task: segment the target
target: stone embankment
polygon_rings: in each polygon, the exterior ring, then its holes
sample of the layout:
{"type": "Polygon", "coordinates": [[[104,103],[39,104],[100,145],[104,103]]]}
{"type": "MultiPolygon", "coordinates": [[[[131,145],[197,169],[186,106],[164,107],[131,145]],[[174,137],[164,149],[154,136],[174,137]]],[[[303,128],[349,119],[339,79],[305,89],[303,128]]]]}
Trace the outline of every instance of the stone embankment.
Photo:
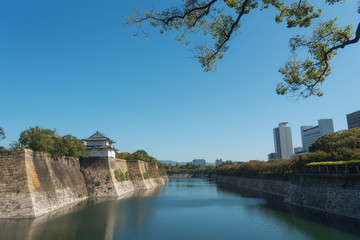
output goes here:
{"type": "Polygon", "coordinates": [[[280,197],[284,203],[321,211],[331,213],[338,214],[349,217],[360,218],[360,176],[320,175],[305,175],[297,176],[287,179],[279,177],[251,177],[229,176],[188,172],[180,173],[168,173],[169,178],[191,178],[195,177],[206,178],[216,182],[218,185],[236,190],[248,190],[266,194],[274,195],[280,197]]]}
{"type": "Polygon", "coordinates": [[[360,218],[360,182],[359,178],[328,176],[299,176],[284,180],[280,178],[252,178],[228,176],[220,176],[212,175],[211,178],[217,182],[220,186],[228,187],[234,189],[239,190],[243,189],[256,191],[279,196],[283,198],[284,203],[300,206],[306,208],[314,209],[330,213],[333,213],[356,218],[360,218]]]}
{"type": "Polygon", "coordinates": [[[148,189],[165,184],[168,180],[165,172],[159,169],[155,163],[147,163],[140,161],[129,161],[118,159],[103,157],[95,157],[79,159],[71,159],[67,158],[55,159],[48,157],[47,154],[34,152],[26,149],[18,150],[0,150],[0,218],[34,218],[62,208],[85,199],[89,196],[100,197],[118,197],[137,189],[148,189]]]}

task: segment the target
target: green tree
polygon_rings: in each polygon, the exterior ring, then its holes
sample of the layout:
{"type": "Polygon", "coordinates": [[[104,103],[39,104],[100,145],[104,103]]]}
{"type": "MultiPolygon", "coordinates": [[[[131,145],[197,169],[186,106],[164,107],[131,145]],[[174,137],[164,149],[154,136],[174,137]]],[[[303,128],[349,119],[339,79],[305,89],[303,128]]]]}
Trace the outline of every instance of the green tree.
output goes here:
{"type": "Polygon", "coordinates": [[[310,151],[313,152],[317,151],[332,152],[336,151],[342,148],[356,149],[360,149],[360,128],[352,128],[352,129],[340,131],[328,134],[325,135],[320,138],[310,147],[310,151]]]}
{"type": "Polygon", "coordinates": [[[132,154],[134,158],[134,159],[143,160],[147,158],[148,157],[149,157],[148,153],[145,151],[141,149],[139,150],[138,150],[133,153],[132,154]]]}
{"type": "MultiPolygon", "coordinates": [[[[240,31],[242,18],[257,9],[264,10],[270,7],[274,8],[277,13],[274,19],[276,23],[287,22],[287,28],[299,27],[304,28],[314,25],[313,20],[320,18],[322,11],[309,2],[319,3],[314,0],[299,0],[291,2],[279,0],[183,0],[183,5],[168,8],[161,11],[137,11],[129,17],[129,23],[140,25],[145,22],[149,22],[154,27],[159,28],[160,33],[176,29],[179,33],[176,40],[184,44],[189,45],[188,37],[189,33],[201,32],[205,35],[210,36],[212,43],[205,41],[195,49],[195,54],[205,71],[214,70],[216,61],[222,58],[224,53],[229,49],[229,39],[240,31]]],[[[312,36],[297,36],[290,39],[292,57],[279,71],[283,76],[283,82],[278,85],[276,91],[278,95],[293,94],[304,98],[314,95],[321,96],[322,92],[319,87],[331,72],[330,61],[339,49],[358,42],[360,37],[360,22],[354,34],[352,25],[341,27],[336,26],[336,18],[321,23],[317,22],[312,36]],[[310,56],[299,59],[297,53],[302,48],[306,48],[310,56]]],[[[345,0],[324,0],[327,4],[332,5],[336,3],[345,2],[345,0]]],[[[360,15],[360,7],[357,10],[360,15]]]]}
{"type": "Polygon", "coordinates": [[[140,150],[142,149],[136,151],[131,154],[127,152],[116,153],[116,157],[120,159],[131,160],[139,160],[147,162],[154,162],[158,164],[159,165],[167,165],[162,163],[155,158],[151,156],[144,150],[140,150]]]}
{"type": "Polygon", "coordinates": [[[25,148],[29,148],[35,151],[45,152],[50,153],[54,157],[59,158],[64,156],[68,156],[77,158],[81,156],[87,155],[86,147],[83,140],[81,140],[71,135],[59,136],[55,131],[48,129],[44,129],[37,126],[35,127],[31,127],[27,130],[23,131],[20,135],[18,145],[15,141],[11,147],[12,148],[18,148],[20,147],[25,148]]]}
{"type": "Polygon", "coordinates": [[[134,159],[133,155],[128,152],[119,152],[121,153],[116,153],[116,158],[127,160],[134,160],[134,159]]]}
{"type": "Polygon", "coordinates": [[[46,152],[50,153],[54,151],[55,137],[55,132],[49,129],[43,129],[37,126],[35,127],[31,127],[27,130],[23,131],[20,135],[19,142],[21,147],[28,148],[29,148],[35,151],[46,152]]]}
{"type": "Polygon", "coordinates": [[[86,147],[83,140],[77,138],[71,135],[66,135],[62,137],[62,141],[65,149],[66,149],[66,154],[62,156],[72,156],[76,158],[80,157],[81,156],[87,155],[86,147]]]}

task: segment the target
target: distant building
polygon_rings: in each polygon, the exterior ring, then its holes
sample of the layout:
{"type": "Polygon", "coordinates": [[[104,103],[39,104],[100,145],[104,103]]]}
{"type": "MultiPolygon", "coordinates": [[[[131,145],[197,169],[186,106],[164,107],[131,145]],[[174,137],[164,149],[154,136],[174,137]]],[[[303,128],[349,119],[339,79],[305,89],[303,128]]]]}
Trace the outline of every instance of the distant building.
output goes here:
{"type": "Polygon", "coordinates": [[[215,166],[220,166],[222,163],[222,159],[216,159],[215,162],[215,166]]]}
{"type": "Polygon", "coordinates": [[[295,147],[294,150],[294,154],[291,156],[293,157],[300,154],[305,154],[306,153],[304,149],[302,148],[304,147],[295,147]]]}
{"type": "Polygon", "coordinates": [[[346,115],[347,119],[348,129],[354,128],[356,127],[360,127],[360,110],[355,112],[354,112],[346,115]]]}
{"type": "Polygon", "coordinates": [[[302,148],[304,147],[298,147],[294,148],[294,155],[299,154],[305,153],[304,149],[302,148]]]}
{"type": "Polygon", "coordinates": [[[203,159],[194,159],[192,162],[193,165],[197,165],[203,167],[205,166],[205,160],[203,159]]]}
{"type": "Polygon", "coordinates": [[[113,141],[104,135],[104,134],[97,131],[97,132],[88,138],[83,140],[87,142],[86,149],[90,150],[90,157],[110,157],[115,158],[115,153],[117,149],[113,146],[114,141],[113,141]]]}
{"type": "Polygon", "coordinates": [[[333,121],[332,119],[320,119],[317,126],[300,126],[303,149],[304,152],[309,152],[309,147],[314,143],[321,137],[327,134],[334,132],[333,121]]]}
{"type": "Polygon", "coordinates": [[[271,153],[269,154],[268,155],[268,160],[275,159],[277,159],[281,157],[276,153],[271,153]]]}
{"type": "Polygon", "coordinates": [[[287,122],[283,122],[279,124],[279,127],[273,129],[274,140],[275,150],[275,154],[276,158],[289,159],[290,159],[293,154],[293,146],[292,141],[291,128],[286,126],[287,122]]]}

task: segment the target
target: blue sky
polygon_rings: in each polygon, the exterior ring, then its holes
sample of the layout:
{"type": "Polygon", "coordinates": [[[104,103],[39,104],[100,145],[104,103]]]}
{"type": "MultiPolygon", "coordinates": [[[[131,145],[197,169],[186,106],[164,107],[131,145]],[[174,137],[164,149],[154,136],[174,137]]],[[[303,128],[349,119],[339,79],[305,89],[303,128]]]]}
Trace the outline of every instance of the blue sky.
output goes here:
{"type": "MultiPolygon", "coordinates": [[[[274,24],[274,10],[258,11],[244,18],[241,32],[230,40],[230,49],[218,65],[218,70],[205,73],[196,59],[192,58],[191,47],[181,45],[175,40],[176,32],[159,35],[157,31],[146,25],[143,29],[151,34],[150,38],[132,36],[138,31],[136,26],[123,26],[127,16],[137,7],[144,9],[150,7],[159,8],[182,1],[139,0],[133,1],[69,1],[3,1],[0,11],[0,75],[1,97],[0,124],[8,136],[0,144],[6,146],[17,139],[22,131],[36,125],[45,128],[56,129],[61,134],[71,134],[80,138],[85,138],[99,130],[117,142],[116,147],[122,151],[132,152],[142,148],[160,160],[190,161],[195,158],[203,158],[212,163],[217,158],[245,161],[253,159],[267,159],[267,154],[274,151],[272,130],[280,122],[287,121],[292,128],[293,142],[294,147],[301,146],[300,125],[317,125],[317,120],[323,118],[333,118],[335,130],[347,129],[346,114],[359,110],[360,44],[350,46],[340,51],[333,61],[333,72],[322,87],[325,96],[292,102],[286,97],[275,95],[275,89],[282,76],[277,72],[289,56],[288,38],[302,32],[297,29],[287,30],[284,24],[274,24]]],[[[340,23],[357,25],[360,15],[356,13],[357,1],[348,1],[330,8],[326,7],[325,20],[338,16],[340,23]]],[[[196,44],[205,38],[199,34],[192,37],[196,44]]]]}

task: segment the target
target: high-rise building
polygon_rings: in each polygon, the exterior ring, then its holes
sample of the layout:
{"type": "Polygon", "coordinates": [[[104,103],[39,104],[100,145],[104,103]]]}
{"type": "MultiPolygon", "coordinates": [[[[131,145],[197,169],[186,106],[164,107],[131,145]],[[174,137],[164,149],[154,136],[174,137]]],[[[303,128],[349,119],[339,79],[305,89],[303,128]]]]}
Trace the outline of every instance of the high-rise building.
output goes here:
{"type": "Polygon", "coordinates": [[[283,122],[279,124],[279,127],[273,129],[274,140],[275,150],[275,155],[273,155],[279,157],[277,158],[290,159],[293,154],[293,148],[291,132],[291,128],[287,126],[286,127],[287,122],[283,122]]]}
{"type": "Polygon", "coordinates": [[[355,112],[354,112],[346,115],[347,119],[348,129],[354,128],[356,127],[360,127],[360,110],[355,112]]]}
{"type": "Polygon", "coordinates": [[[333,121],[332,119],[320,119],[317,126],[300,126],[303,149],[305,152],[309,152],[309,149],[313,143],[315,143],[318,139],[326,134],[328,134],[334,132],[333,121]]]}

